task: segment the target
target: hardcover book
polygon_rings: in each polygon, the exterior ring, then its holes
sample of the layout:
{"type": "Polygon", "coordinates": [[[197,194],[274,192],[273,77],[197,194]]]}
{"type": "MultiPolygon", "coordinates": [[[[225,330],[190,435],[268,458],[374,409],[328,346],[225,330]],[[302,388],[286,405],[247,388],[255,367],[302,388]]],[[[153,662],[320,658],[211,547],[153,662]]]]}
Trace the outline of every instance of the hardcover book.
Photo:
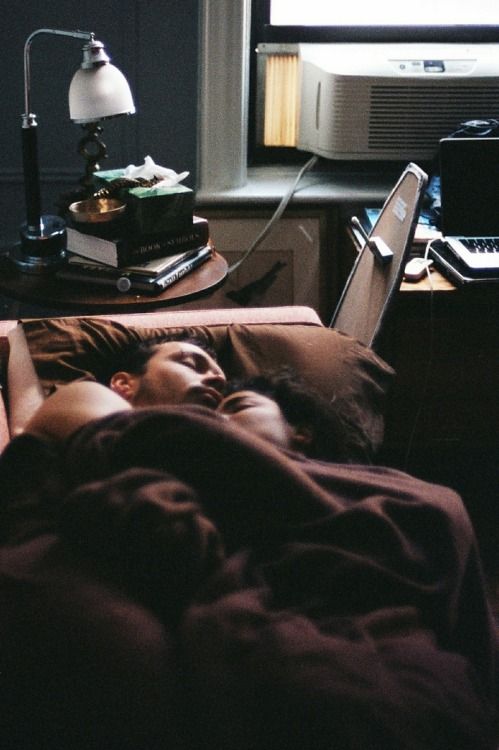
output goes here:
{"type": "Polygon", "coordinates": [[[78,231],[72,227],[67,227],[67,248],[69,252],[117,268],[135,264],[206,245],[209,241],[209,229],[208,220],[202,217],[194,216],[190,228],[180,232],[164,232],[152,237],[135,236],[106,239],[78,231]]]}
{"type": "Polygon", "coordinates": [[[114,268],[101,264],[91,263],[69,262],[55,273],[58,278],[70,281],[102,285],[114,288],[122,293],[137,291],[154,294],[158,294],[210,259],[213,253],[212,245],[206,245],[185,253],[161,272],[152,274],[141,272],[137,273],[130,268],[114,268]]]}
{"type": "Polygon", "coordinates": [[[98,276],[107,276],[111,278],[116,278],[125,273],[133,274],[151,278],[155,278],[177,266],[178,264],[195,256],[204,245],[172,255],[166,256],[141,263],[125,266],[115,267],[77,255],[69,253],[67,260],[68,267],[83,272],[93,273],[98,276]]]}

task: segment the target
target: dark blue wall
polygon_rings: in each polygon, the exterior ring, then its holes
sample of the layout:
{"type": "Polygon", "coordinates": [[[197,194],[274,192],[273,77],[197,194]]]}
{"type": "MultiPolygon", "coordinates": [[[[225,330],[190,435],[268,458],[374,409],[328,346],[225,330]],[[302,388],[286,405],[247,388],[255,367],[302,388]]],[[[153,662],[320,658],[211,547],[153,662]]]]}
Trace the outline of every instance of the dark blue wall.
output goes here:
{"type": "MultiPolygon", "coordinates": [[[[108,159],[100,165],[106,169],[142,163],[147,154],[158,163],[179,171],[188,170],[191,174],[184,184],[195,188],[196,178],[198,60],[198,0],[112,0],[45,0],[19,0],[11,3],[3,3],[0,36],[2,55],[0,166],[0,241],[2,245],[16,235],[18,225],[25,219],[21,148],[21,115],[24,110],[23,77],[23,49],[26,38],[37,28],[81,29],[95,32],[97,38],[104,42],[113,62],[127,77],[133,89],[137,115],[104,122],[103,139],[108,149],[108,159]]],[[[80,64],[83,41],[43,34],[34,40],[31,50],[32,92],[32,109],[37,116],[43,211],[53,212],[58,195],[76,186],[83,171],[83,160],[77,153],[77,144],[84,132],[69,120],[67,94],[72,75],[80,64]]]]}

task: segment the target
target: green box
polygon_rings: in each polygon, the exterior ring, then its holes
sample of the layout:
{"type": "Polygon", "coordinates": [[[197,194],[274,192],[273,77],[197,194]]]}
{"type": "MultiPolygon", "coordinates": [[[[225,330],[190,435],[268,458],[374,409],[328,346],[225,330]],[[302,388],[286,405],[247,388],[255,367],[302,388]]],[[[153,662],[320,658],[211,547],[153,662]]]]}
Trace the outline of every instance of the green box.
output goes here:
{"type": "MultiPolygon", "coordinates": [[[[194,191],[180,184],[171,187],[149,188],[142,187],[122,188],[117,195],[127,204],[127,224],[130,232],[140,235],[167,232],[184,231],[192,226],[194,207],[194,191]]],[[[124,169],[94,173],[96,188],[104,187],[114,180],[123,177],[124,169]]]]}

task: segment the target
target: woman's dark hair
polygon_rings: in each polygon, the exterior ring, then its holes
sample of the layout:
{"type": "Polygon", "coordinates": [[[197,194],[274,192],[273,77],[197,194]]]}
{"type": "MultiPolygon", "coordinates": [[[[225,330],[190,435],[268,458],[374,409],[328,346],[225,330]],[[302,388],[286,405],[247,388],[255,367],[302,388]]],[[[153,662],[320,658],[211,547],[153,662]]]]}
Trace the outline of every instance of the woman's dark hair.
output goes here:
{"type": "Polygon", "coordinates": [[[305,451],[310,458],[341,462],[364,462],[368,460],[353,429],[340,416],[334,406],[334,401],[330,402],[305,382],[293,371],[289,369],[274,371],[228,383],[225,394],[243,390],[251,390],[272,398],[278,405],[289,424],[295,427],[306,427],[310,430],[312,438],[305,451]]]}

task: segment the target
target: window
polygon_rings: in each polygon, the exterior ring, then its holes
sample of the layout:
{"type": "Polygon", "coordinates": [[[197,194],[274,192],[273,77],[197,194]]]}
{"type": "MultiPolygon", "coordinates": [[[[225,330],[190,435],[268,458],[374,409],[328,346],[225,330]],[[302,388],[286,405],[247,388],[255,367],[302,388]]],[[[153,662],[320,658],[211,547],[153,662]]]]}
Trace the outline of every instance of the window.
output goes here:
{"type": "Polygon", "coordinates": [[[475,26],[480,18],[480,25],[499,23],[499,9],[496,0],[480,0],[472,4],[458,3],[454,0],[421,0],[417,3],[402,3],[398,0],[379,0],[375,3],[370,0],[351,0],[347,3],[343,4],[322,0],[270,0],[268,16],[271,25],[278,26],[427,26],[458,24],[475,26]]]}
{"type": "Polygon", "coordinates": [[[398,0],[350,0],[346,3],[332,3],[326,0],[253,0],[252,49],[250,101],[249,159],[253,163],[299,159],[295,150],[299,105],[298,82],[298,42],[305,42],[440,41],[499,41],[499,5],[496,0],[477,0],[473,4],[457,3],[453,0],[420,0],[416,3],[402,3],[398,0]]]}
{"type": "MultiPolygon", "coordinates": [[[[257,56],[255,51],[257,43],[276,44],[294,44],[298,41],[392,41],[400,39],[404,33],[415,41],[499,41],[499,3],[495,0],[479,0],[466,4],[452,0],[419,0],[415,6],[421,23],[423,6],[440,14],[445,6],[451,14],[448,25],[435,26],[435,17],[431,18],[433,25],[423,26],[403,26],[347,26],[301,26],[287,18],[288,25],[270,25],[271,0],[200,0],[201,27],[200,74],[200,118],[198,176],[199,193],[236,188],[246,184],[248,163],[257,163],[296,158],[296,151],[290,146],[264,148],[256,145],[262,126],[256,122],[257,102],[263,93],[256,88],[257,56]],[[467,10],[473,16],[468,24],[467,10]],[[481,19],[475,26],[475,19],[481,19]]],[[[381,15],[393,24],[396,18],[385,8],[406,7],[413,4],[381,0],[348,0],[348,8],[357,8],[355,19],[366,20],[374,7],[379,22],[381,15]]],[[[272,0],[272,11],[305,8],[309,23],[313,6],[322,6],[336,12],[341,4],[325,0],[319,4],[316,0],[272,0]]]]}

